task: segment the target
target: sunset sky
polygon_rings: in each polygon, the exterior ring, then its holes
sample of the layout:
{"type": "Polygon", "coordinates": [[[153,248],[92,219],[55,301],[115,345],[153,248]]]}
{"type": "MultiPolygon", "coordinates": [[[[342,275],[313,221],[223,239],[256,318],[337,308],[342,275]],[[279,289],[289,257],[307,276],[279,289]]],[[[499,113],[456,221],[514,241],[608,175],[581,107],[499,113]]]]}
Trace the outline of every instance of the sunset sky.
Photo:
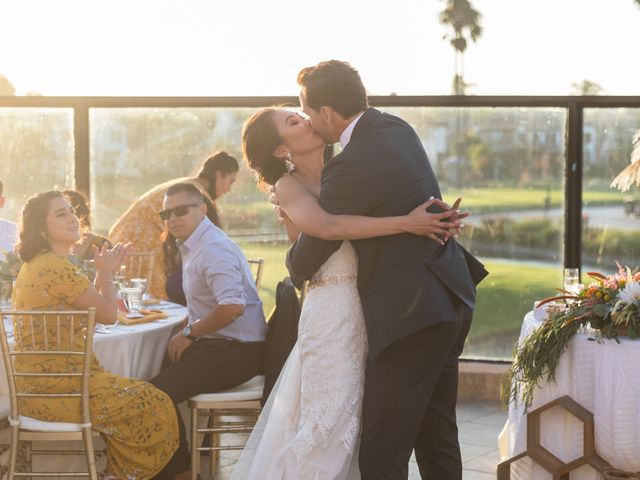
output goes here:
{"type": "MultiPolygon", "coordinates": [[[[445,2],[438,0],[327,0],[311,2],[287,0],[109,0],[0,0],[0,71],[15,85],[18,94],[34,91],[47,95],[130,95],[140,96],[297,95],[295,76],[300,68],[331,57],[348,61],[359,69],[371,94],[450,94],[453,71],[453,50],[442,37],[447,31],[437,20],[445,2]]],[[[569,94],[572,83],[588,79],[601,85],[609,95],[640,95],[640,7],[632,0],[471,0],[482,15],[483,36],[467,49],[465,78],[474,94],[569,94]]]]}

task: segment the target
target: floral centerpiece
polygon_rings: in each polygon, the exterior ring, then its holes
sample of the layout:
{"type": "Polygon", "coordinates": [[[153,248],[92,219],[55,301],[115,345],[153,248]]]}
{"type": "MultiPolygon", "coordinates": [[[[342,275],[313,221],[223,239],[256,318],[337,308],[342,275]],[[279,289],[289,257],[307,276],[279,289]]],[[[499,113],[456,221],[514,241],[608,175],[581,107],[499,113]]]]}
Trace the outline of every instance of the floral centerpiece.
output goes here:
{"type": "Polygon", "coordinates": [[[522,401],[526,409],[531,405],[534,388],[542,382],[555,382],[555,372],[560,359],[572,337],[583,327],[592,327],[594,334],[594,340],[613,339],[618,342],[618,336],[627,336],[633,339],[640,335],[640,272],[618,264],[618,273],[608,276],[595,272],[587,272],[594,281],[575,295],[563,290],[561,295],[543,300],[538,306],[549,303],[546,320],[541,326],[529,334],[515,350],[513,364],[503,379],[502,392],[502,400],[505,405],[512,401],[522,401]]]}

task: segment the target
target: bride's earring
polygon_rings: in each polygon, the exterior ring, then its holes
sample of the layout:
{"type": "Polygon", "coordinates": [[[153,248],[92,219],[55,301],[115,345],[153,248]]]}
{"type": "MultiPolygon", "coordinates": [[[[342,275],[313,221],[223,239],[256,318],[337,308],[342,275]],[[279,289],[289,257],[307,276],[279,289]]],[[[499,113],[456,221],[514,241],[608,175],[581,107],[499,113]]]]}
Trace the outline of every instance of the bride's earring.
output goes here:
{"type": "Polygon", "coordinates": [[[293,162],[292,161],[292,157],[290,153],[288,152],[284,161],[284,164],[286,169],[288,173],[293,173],[295,170],[295,166],[293,162]]]}

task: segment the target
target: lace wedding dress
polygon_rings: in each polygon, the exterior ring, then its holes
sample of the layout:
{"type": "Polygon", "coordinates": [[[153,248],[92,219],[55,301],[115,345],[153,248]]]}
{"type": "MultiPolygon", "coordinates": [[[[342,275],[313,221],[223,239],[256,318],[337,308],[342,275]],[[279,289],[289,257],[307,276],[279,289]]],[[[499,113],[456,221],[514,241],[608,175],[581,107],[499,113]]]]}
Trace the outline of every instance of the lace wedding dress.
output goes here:
{"type": "Polygon", "coordinates": [[[298,339],[289,357],[231,476],[231,480],[351,480],[360,478],[357,462],[367,343],[362,311],[356,284],[357,266],[356,252],[348,241],[343,244],[325,263],[310,281],[310,287],[304,302],[299,323],[298,339]]]}

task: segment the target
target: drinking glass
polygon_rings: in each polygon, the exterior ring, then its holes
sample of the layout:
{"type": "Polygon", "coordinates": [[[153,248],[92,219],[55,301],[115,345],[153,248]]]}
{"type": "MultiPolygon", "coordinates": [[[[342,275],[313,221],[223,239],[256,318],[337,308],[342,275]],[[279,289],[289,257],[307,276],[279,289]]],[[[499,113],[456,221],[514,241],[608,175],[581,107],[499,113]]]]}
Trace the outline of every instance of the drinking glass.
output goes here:
{"type": "Polygon", "coordinates": [[[142,290],[138,287],[126,287],[121,289],[123,300],[127,309],[131,313],[139,313],[142,306],[142,290]]]}
{"type": "Polygon", "coordinates": [[[564,275],[563,286],[564,290],[574,294],[578,294],[580,292],[581,286],[579,283],[579,268],[564,268],[564,275]]]}
{"type": "Polygon", "coordinates": [[[124,284],[126,276],[126,267],[125,265],[121,265],[116,272],[114,276],[114,280],[117,284],[119,288],[120,287],[124,284]]]}
{"type": "Polygon", "coordinates": [[[12,294],[14,283],[12,280],[0,280],[0,308],[8,310],[12,308],[12,294]]]}
{"type": "Polygon", "coordinates": [[[147,289],[147,279],[145,278],[132,278],[130,281],[132,287],[140,288],[142,292],[142,296],[144,300],[145,293],[147,289]]]}

